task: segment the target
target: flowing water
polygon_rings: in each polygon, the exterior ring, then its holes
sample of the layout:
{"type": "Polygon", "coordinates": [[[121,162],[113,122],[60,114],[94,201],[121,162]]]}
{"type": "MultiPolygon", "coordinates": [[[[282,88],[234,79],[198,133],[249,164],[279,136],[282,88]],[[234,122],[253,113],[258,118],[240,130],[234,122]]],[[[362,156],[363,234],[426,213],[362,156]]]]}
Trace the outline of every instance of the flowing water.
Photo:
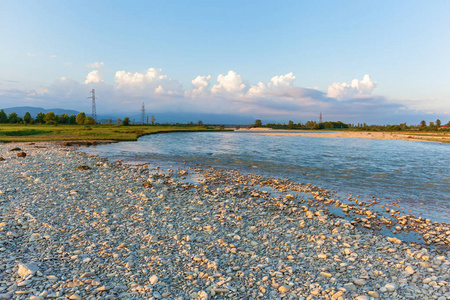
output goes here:
{"type": "Polygon", "coordinates": [[[335,190],[343,196],[360,194],[360,200],[373,196],[381,199],[381,203],[397,202],[404,208],[406,213],[410,210],[434,221],[450,223],[450,144],[406,141],[362,139],[259,135],[244,131],[228,132],[173,133],[144,136],[136,142],[125,142],[97,146],[83,150],[89,153],[108,158],[112,161],[119,160],[138,162],[149,162],[151,166],[166,167],[198,164],[220,168],[228,168],[278,178],[287,178],[296,182],[310,183],[329,190],[335,190]]]}

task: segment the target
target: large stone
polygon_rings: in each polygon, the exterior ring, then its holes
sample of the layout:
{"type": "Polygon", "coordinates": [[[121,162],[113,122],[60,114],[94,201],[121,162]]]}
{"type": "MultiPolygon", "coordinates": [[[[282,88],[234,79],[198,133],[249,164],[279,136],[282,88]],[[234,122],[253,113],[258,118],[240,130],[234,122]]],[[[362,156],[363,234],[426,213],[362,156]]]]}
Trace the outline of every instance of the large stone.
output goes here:
{"type": "Polygon", "coordinates": [[[389,283],[384,286],[388,292],[394,292],[396,289],[395,285],[390,283],[389,283]]]}
{"type": "Polygon", "coordinates": [[[154,285],[155,284],[158,282],[158,276],[154,275],[152,275],[149,279],[150,284],[154,285]]]}
{"type": "Polygon", "coordinates": [[[363,279],[356,279],[352,282],[356,285],[359,286],[364,286],[366,283],[367,282],[363,279]]]}
{"type": "Polygon", "coordinates": [[[24,152],[19,152],[17,155],[17,157],[26,157],[26,153],[24,152]]]}
{"type": "Polygon", "coordinates": [[[344,288],[348,291],[353,291],[357,288],[356,287],[353,283],[346,283],[345,285],[344,283],[344,288]]]}
{"type": "Polygon", "coordinates": [[[19,263],[18,274],[23,278],[29,277],[35,275],[38,270],[39,272],[39,270],[38,266],[34,263],[19,263]]]}

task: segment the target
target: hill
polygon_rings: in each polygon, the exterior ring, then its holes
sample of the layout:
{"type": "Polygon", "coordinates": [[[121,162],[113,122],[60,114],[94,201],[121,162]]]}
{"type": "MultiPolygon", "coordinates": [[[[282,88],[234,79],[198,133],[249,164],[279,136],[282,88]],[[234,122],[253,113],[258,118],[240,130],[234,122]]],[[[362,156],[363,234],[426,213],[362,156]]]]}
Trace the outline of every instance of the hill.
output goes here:
{"type": "Polygon", "coordinates": [[[80,112],[74,110],[70,110],[58,108],[46,109],[38,107],[34,107],[24,106],[22,107],[16,107],[4,108],[5,113],[9,115],[11,112],[15,112],[18,116],[23,117],[27,111],[28,112],[29,112],[33,118],[40,112],[44,113],[51,112],[51,111],[58,115],[65,114],[72,115],[72,114],[76,115],[80,112]]]}

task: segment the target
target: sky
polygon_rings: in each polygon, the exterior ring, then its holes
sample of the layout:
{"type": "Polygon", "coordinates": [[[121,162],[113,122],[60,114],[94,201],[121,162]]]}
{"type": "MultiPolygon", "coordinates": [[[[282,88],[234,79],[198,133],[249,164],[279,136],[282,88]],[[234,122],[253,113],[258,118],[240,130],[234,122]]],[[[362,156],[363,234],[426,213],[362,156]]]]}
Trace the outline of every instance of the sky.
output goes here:
{"type": "Polygon", "coordinates": [[[23,106],[72,109],[91,113],[90,90],[96,89],[98,115],[122,115],[139,113],[143,102],[148,114],[167,113],[197,113],[217,115],[219,123],[221,114],[259,118],[266,122],[296,122],[317,121],[321,112],[324,120],[352,123],[365,122],[372,124],[418,124],[421,120],[434,121],[438,118],[444,123],[450,121],[450,1],[400,1],[251,1],[94,1],[1,0],[0,5],[0,108],[23,106]]]}

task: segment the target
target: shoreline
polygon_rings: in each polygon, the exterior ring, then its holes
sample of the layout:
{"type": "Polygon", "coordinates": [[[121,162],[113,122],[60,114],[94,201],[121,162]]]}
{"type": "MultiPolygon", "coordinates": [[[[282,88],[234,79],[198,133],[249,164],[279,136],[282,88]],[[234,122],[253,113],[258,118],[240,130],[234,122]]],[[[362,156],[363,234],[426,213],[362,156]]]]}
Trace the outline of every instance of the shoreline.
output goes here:
{"type": "Polygon", "coordinates": [[[252,134],[266,135],[271,136],[293,136],[314,137],[337,138],[351,138],[374,139],[395,140],[412,141],[431,142],[450,143],[450,134],[438,133],[414,133],[408,132],[404,133],[396,132],[373,132],[365,131],[361,132],[357,131],[346,131],[324,132],[311,131],[309,132],[295,132],[297,131],[289,132],[275,132],[278,130],[273,130],[275,131],[267,133],[259,132],[252,132],[252,134]]]}
{"type": "MultiPolygon", "coordinates": [[[[74,148],[52,143],[24,144],[14,143],[27,154],[25,158],[18,158],[11,144],[0,144],[0,152],[3,184],[1,188],[0,257],[3,265],[0,295],[8,295],[12,299],[19,299],[21,295],[77,299],[147,299],[152,297],[174,299],[214,299],[251,297],[255,299],[318,297],[365,299],[372,297],[386,299],[445,299],[450,296],[448,285],[450,263],[448,250],[434,248],[426,245],[402,242],[398,238],[386,237],[363,225],[375,226],[377,215],[370,212],[370,203],[356,201],[353,206],[333,201],[330,193],[317,187],[269,179],[254,175],[245,176],[236,172],[215,170],[172,170],[166,174],[150,173],[145,165],[131,167],[80,152],[74,148]],[[351,222],[331,214],[326,208],[337,206],[361,214],[357,222],[351,222]],[[183,181],[189,174],[200,172],[202,179],[197,184],[183,181]],[[271,196],[262,186],[281,190],[280,196],[271,196]],[[288,192],[295,189],[312,197],[304,199],[288,192]],[[29,264],[19,270],[19,263],[29,264]]],[[[421,221],[416,227],[425,226],[430,244],[450,242],[448,225],[421,221]],[[442,231],[445,238],[436,242],[442,231]]],[[[413,219],[399,218],[391,227],[411,230],[413,219]]]]}

